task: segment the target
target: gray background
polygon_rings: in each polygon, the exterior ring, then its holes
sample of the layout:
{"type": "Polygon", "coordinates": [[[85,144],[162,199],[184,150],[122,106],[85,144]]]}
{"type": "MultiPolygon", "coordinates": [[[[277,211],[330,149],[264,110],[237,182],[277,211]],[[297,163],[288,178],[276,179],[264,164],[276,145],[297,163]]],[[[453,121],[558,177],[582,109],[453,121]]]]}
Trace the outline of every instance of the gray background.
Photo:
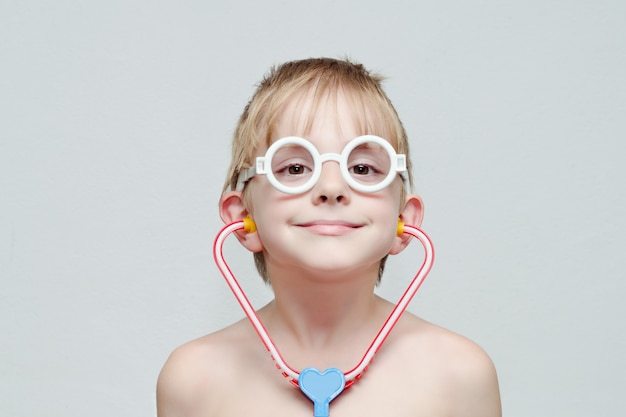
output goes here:
{"type": "MultiPolygon", "coordinates": [[[[625,207],[626,1],[574,1],[256,1],[222,3],[211,1],[4,1],[0,3],[0,410],[1,416],[154,416],[154,384],[166,356],[179,344],[227,325],[243,316],[211,260],[212,240],[221,226],[216,206],[226,167],[231,131],[255,84],[273,63],[314,56],[350,57],[388,76],[387,89],[411,137],[417,187],[427,206],[423,227],[435,242],[437,257],[433,272],[409,310],[475,340],[489,352],[498,368],[505,416],[614,416],[623,414],[625,385],[625,207]]],[[[271,297],[254,273],[250,255],[229,240],[226,254],[257,305],[271,297]]],[[[381,294],[397,298],[414,271],[417,244],[391,261],[381,294]]]]}

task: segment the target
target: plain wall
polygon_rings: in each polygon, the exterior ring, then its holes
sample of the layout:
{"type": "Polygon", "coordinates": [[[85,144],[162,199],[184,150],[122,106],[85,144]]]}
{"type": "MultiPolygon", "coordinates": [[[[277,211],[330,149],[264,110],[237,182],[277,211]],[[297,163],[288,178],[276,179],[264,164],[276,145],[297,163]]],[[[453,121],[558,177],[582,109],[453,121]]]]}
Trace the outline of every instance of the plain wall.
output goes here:
{"type": "MultiPolygon", "coordinates": [[[[489,352],[498,369],[505,417],[614,416],[623,414],[626,386],[625,289],[626,171],[624,165],[626,130],[626,1],[327,1],[119,1],[0,1],[0,415],[15,417],[48,416],[155,416],[155,380],[167,356],[178,345],[229,324],[243,316],[211,259],[212,241],[222,224],[216,211],[234,124],[258,82],[270,66],[287,60],[317,56],[350,57],[387,76],[386,88],[409,132],[418,193],[427,207],[423,228],[435,242],[435,267],[409,310],[475,340],[489,352]]],[[[251,256],[235,243],[227,245],[227,256],[258,307],[272,296],[254,273],[251,256]]],[[[380,293],[396,298],[412,276],[419,247],[410,247],[405,254],[391,259],[380,293]]]]}

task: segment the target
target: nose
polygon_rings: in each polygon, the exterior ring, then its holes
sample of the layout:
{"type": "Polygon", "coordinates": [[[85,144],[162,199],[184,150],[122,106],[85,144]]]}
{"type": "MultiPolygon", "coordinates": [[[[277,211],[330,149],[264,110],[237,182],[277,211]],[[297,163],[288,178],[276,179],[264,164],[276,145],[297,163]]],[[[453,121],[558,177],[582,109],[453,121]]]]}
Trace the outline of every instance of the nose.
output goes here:
{"type": "Polygon", "coordinates": [[[314,204],[331,203],[341,203],[345,204],[349,202],[351,190],[342,175],[338,161],[325,161],[321,167],[321,174],[312,191],[312,196],[314,204]]]}

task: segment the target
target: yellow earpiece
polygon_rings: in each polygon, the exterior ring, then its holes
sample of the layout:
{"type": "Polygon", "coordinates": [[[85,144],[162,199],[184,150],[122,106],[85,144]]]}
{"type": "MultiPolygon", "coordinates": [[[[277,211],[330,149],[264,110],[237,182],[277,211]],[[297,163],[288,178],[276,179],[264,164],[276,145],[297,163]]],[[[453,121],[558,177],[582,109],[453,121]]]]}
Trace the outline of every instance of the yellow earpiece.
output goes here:
{"type": "Polygon", "coordinates": [[[404,223],[400,220],[398,220],[397,231],[397,236],[402,236],[404,233],[404,223]]]}
{"type": "Polygon", "coordinates": [[[249,215],[247,217],[243,219],[244,225],[244,230],[249,233],[253,233],[256,232],[256,226],[255,222],[251,219],[249,215]]]}

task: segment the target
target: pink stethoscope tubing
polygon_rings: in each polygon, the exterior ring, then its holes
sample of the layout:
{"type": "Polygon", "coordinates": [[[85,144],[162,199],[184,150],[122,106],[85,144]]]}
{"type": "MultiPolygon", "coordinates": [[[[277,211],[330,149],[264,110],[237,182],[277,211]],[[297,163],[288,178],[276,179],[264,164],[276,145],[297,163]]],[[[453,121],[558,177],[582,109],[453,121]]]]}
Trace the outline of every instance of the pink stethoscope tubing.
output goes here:
{"type": "MultiPolygon", "coordinates": [[[[355,382],[363,373],[401,316],[431,270],[434,258],[434,249],[430,238],[418,228],[400,223],[399,229],[402,233],[410,235],[418,239],[422,244],[425,250],[424,260],[419,270],[401,297],[358,364],[351,370],[345,373],[346,388],[355,382]]],[[[214,242],[213,253],[216,264],[246,315],[279,369],[281,370],[284,376],[290,378],[290,382],[297,386],[300,373],[292,368],[285,362],[259,318],[257,314],[225,260],[223,254],[223,245],[227,236],[234,232],[245,228],[245,221],[241,220],[226,225],[217,235],[214,242]]]]}

